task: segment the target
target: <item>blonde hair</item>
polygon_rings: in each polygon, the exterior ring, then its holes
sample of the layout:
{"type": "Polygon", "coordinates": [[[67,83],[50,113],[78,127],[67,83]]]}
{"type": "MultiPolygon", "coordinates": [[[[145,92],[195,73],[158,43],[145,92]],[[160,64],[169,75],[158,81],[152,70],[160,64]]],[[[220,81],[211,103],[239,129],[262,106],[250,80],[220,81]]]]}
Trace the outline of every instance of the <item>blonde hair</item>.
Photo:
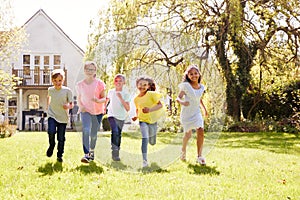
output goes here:
{"type": "Polygon", "coordinates": [[[96,62],[92,61],[86,61],[84,64],[84,69],[85,69],[89,66],[91,65],[95,67],[95,70],[97,70],[97,66],[96,62]]]}

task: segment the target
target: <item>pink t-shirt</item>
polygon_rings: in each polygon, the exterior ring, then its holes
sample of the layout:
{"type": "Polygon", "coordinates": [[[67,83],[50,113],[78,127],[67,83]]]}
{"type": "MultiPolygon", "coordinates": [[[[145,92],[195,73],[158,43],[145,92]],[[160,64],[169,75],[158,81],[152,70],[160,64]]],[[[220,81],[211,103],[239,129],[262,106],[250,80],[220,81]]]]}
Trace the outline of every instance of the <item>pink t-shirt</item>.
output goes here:
{"type": "Polygon", "coordinates": [[[105,103],[97,103],[91,99],[96,98],[101,99],[100,95],[106,88],[106,86],[104,82],[99,79],[95,79],[92,83],[88,84],[83,80],[77,83],[76,90],[77,88],[77,93],[79,97],[78,101],[80,101],[79,104],[80,105],[85,108],[86,112],[88,112],[93,115],[104,114],[105,112],[105,103]]]}

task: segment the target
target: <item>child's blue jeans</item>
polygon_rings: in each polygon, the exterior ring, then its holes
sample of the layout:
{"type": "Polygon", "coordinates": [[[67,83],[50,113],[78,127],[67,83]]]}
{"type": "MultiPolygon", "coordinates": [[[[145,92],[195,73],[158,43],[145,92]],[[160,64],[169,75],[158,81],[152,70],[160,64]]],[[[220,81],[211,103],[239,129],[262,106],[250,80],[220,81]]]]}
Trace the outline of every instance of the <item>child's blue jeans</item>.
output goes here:
{"type": "Polygon", "coordinates": [[[63,156],[64,150],[65,139],[66,123],[61,123],[57,122],[54,118],[49,117],[48,120],[48,130],[49,144],[50,148],[54,149],[55,145],[55,135],[57,132],[57,139],[58,143],[57,150],[57,157],[61,158],[63,156]]]}
{"type": "Polygon", "coordinates": [[[157,124],[157,122],[151,124],[144,122],[139,122],[141,132],[142,136],[142,144],[141,148],[143,157],[143,160],[147,160],[147,152],[148,140],[151,145],[155,145],[156,143],[157,124]]]}
{"type": "Polygon", "coordinates": [[[82,125],[82,136],[83,150],[85,154],[88,154],[90,150],[95,148],[97,139],[97,133],[100,127],[100,125],[102,120],[103,114],[95,115],[93,115],[87,112],[83,112],[81,113],[82,125]]]}
{"type": "Polygon", "coordinates": [[[110,124],[111,130],[111,146],[112,150],[120,150],[121,141],[122,131],[122,130],[124,123],[125,120],[119,120],[114,117],[108,117],[108,120],[110,124]]]}

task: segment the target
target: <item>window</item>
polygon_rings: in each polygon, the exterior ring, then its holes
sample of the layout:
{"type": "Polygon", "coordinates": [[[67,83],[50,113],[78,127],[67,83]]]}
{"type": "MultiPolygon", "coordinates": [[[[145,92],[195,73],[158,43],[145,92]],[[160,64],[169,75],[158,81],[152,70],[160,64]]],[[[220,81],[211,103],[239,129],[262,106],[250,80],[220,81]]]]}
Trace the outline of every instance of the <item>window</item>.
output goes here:
{"type": "Polygon", "coordinates": [[[50,64],[49,59],[50,61],[49,57],[50,58],[49,56],[44,56],[44,64],[43,79],[43,83],[46,84],[50,84],[50,64]]]}
{"type": "Polygon", "coordinates": [[[28,108],[31,109],[38,109],[39,107],[39,96],[35,94],[32,94],[28,96],[28,108]]]}
{"type": "Polygon", "coordinates": [[[5,99],[1,97],[0,98],[0,115],[5,113],[5,99]]]}
{"type": "Polygon", "coordinates": [[[42,84],[46,85],[50,85],[51,84],[50,71],[54,69],[60,69],[62,68],[61,55],[57,54],[35,54],[29,55],[28,53],[27,55],[23,55],[23,72],[25,83],[29,85],[35,84],[36,85],[42,84]]]}
{"type": "Polygon", "coordinates": [[[35,84],[39,84],[40,80],[39,82],[40,78],[40,56],[34,56],[34,82],[35,84]]]}
{"type": "Polygon", "coordinates": [[[24,75],[30,75],[30,55],[23,55],[23,69],[24,71],[23,70],[24,75]]]}
{"type": "Polygon", "coordinates": [[[59,55],[54,55],[54,69],[60,69],[61,67],[61,56],[59,55]]]}

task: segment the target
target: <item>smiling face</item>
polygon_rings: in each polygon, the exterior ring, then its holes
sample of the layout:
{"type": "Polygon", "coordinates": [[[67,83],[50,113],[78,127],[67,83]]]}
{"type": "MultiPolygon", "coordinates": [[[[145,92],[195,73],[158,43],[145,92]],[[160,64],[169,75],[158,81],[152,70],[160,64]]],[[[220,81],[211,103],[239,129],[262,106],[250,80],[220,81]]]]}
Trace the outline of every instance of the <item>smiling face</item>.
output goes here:
{"type": "Polygon", "coordinates": [[[84,66],[84,71],[86,76],[92,78],[96,75],[96,66],[93,64],[88,64],[84,66]]]}
{"type": "Polygon", "coordinates": [[[137,87],[140,93],[141,94],[145,94],[147,91],[149,87],[149,84],[147,80],[142,79],[137,82],[137,87]]]}
{"type": "Polygon", "coordinates": [[[121,76],[117,76],[114,80],[114,85],[117,91],[118,90],[122,90],[122,88],[125,83],[124,77],[123,79],[121,76]]]}
{"type": "Polygon", "coordinates": [[[198,70],[194,68],[191,68],[188,72],[186,76],[188,81],[191,82],[198,83],[200,82],[200,78],[201,78],[200,74],[198,70]]]}
{"type": "Polygon", "coordinates": [[[62,85],[63,85],[64,79],[62,75],[58,75],[57,77],[52,78],[52,82],[56,90],[57,88],[57,90],[61,89],[62,85]]]}

